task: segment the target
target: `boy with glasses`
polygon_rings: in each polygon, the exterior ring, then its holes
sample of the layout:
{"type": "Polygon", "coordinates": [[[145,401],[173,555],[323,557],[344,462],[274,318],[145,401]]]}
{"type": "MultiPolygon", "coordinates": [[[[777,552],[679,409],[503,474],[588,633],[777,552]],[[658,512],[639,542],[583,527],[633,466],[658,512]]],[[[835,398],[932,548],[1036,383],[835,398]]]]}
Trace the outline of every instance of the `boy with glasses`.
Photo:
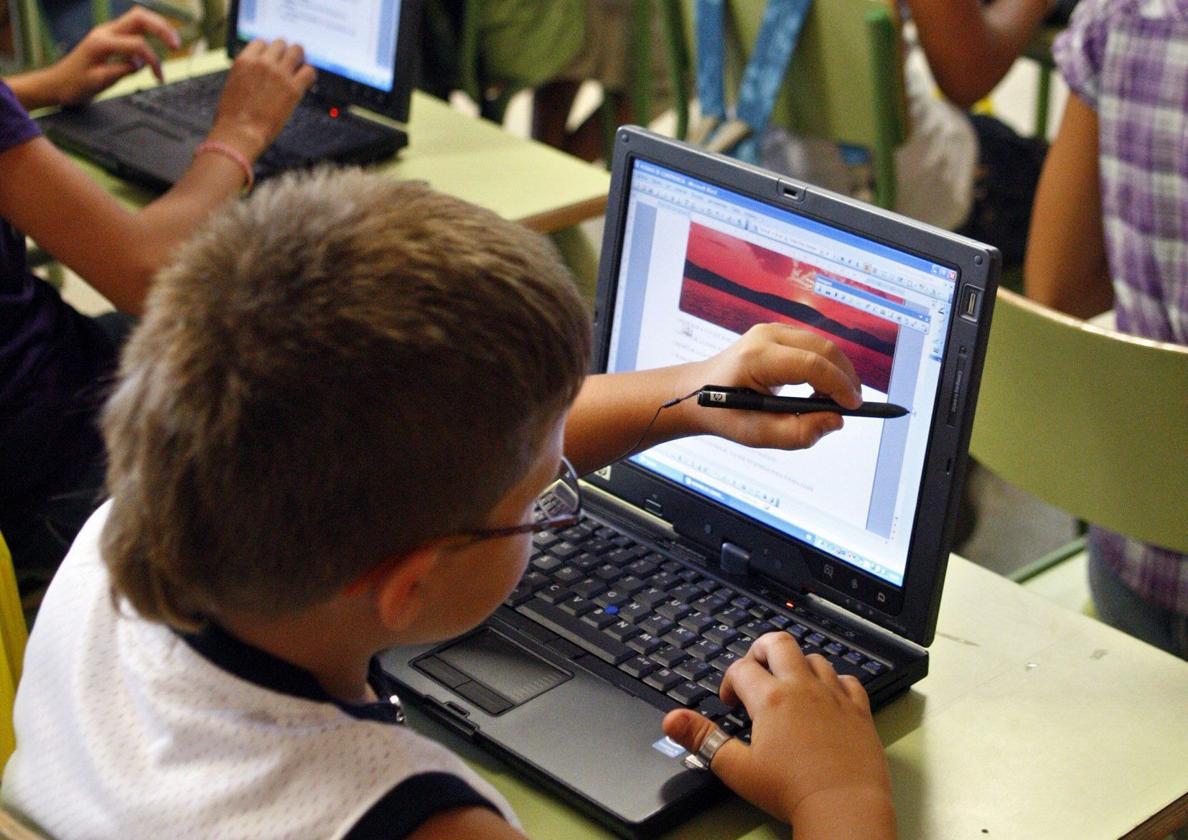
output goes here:
{"type": "MultiPolygon", "coordinates": [[[[709,381],[759,388],[803,380],[848,406],[859,403],[857,378],[847,360],[826,340],[773,324],[755,329],[726,352],[700,363],[621,376],[586,378],[591,327],[571,280],[548,245],[525,229],[426,188],[348,171],[282,179],[211,221],[159,277],[104,416],[112,499],[85,526],[48,593],[29,645],[16,713],[18,747],[3,777],[4,802],[56,836],[516,837],[515,817],[500,796],[448,750],[403,727],[392,687],[372,658],[385,647],[449,638],[480,624],[514,588],[528,561],[532,531],[573,521],[581,506],[575,471],[588,471],[637,447],[686,434],[719,433],[747,443],[804,447],[842,424],[837,414],[782,416],[656,407],[709,381]]],[[[712,763],[727,783],[806,834],[829,830],[887,837],[893,830],[886,768],[861,687],[809,657],[786,635],[762,639],[725,681],[723,695],[747,703],[755,721],[752,746],[729,740],[712,763]]],[[[665,723],[670,735],[696,751],[712,732],[709,722],[675,712],[665,723]]]]}

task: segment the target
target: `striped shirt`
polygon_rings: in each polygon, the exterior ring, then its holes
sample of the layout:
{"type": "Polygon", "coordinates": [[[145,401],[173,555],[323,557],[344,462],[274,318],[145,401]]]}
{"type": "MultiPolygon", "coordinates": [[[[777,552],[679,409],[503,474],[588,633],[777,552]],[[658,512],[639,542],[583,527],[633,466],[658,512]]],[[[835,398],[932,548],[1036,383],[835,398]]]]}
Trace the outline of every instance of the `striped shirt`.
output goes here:
{"type": "MultiPolygon", "coordinates": [[[[1054,57],[1071,90],[1097,113],[1099,124],[1099,161],[1105,245],[1115,294],[1115,313],[1118,330],[1144,337],[1188,345],[1188,0],[1081,0],[1066,32],[1054,43],[1054,57]]],[[[1161,607],[1188,615],[1188,556],[1152,546],[1095,527],[1090,536],[1106,563],[1138,594],[1161,607]]]]}

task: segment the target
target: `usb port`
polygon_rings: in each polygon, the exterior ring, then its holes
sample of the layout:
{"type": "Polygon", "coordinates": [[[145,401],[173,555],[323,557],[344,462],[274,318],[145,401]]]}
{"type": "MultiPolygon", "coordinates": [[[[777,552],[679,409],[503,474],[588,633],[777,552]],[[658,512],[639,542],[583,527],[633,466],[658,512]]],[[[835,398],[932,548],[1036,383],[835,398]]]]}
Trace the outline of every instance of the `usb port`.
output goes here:
{"type": "Polygon", "coordinates": [[[967,288],[964,292],[960,308],[960,313],[963,318],[973,321],[977,321],[981,298],[981,290],[974,288],[967,288]]]}

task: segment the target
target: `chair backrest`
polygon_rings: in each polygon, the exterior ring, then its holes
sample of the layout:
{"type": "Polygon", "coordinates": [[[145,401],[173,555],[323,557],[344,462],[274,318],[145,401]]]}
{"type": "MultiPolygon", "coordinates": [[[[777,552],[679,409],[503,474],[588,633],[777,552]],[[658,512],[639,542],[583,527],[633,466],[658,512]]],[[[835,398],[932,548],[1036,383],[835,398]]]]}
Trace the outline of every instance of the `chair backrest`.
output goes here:
{"type": "MultiPolygon", "coordinates": [[[[909,126],[900,25],[896,4],[887,0],[817,0],[812,4],[786,79],[773,108],[770,124],[782,126],[799,135],[817,137],[870,149],[874,163],[879,205],[890,207],[894,201],[894,169],[892,151],[908,137],[909,126]]],[[[735,90],[759,29],[766,0],[726,0],[728,16],[727,80],[735,90]]],[[[686,20],[694,20],[692,0],[685,0],[686,20]]],[[[690,26],[687,42],[695,55],[696,44],[690,26]]]]}
{"type": "Polygon", "coordinates": [[[16,687],[19,681],[27,636],[27,630],[16,581],[11,555],[3,538],[0,534],[0,771],[15,747],[12,716],[16,687]]]}
{"type": "Polygon", "coordinates": [[[970,449],[972,456],[1001,477],[1078,518],[1157,545],[1188,554],[1188,347],[1142,339],[1098,327],[1062,314],[1001,288],[994,314],[970,449]]]}

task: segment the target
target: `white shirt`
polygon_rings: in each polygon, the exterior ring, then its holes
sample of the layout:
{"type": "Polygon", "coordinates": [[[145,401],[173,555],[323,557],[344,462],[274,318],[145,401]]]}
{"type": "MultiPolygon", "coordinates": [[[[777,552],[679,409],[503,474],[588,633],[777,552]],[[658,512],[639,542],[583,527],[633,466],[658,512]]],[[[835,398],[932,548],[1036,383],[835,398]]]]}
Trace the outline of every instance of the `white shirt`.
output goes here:
{"type": "MultiPolygon", "coordinates": [[[[6,769],[1,790],[5,804],[56,838],[293,838],[403,836],[438,811],[463,805],[488,805],[515,823],[508,803],[450,751],[397,723],[388,702],[351,706],[337,703],[322,691],[310,673],[244,644],[216,628],[193,638],[115,610],[97,543],[109,509],[106,504],[85,525],[48,590],[29,641],[15,708],[17,748],[6,769]]],[[[392,691],[374,667],[371,681],[381,699],[392,691]]]]}

